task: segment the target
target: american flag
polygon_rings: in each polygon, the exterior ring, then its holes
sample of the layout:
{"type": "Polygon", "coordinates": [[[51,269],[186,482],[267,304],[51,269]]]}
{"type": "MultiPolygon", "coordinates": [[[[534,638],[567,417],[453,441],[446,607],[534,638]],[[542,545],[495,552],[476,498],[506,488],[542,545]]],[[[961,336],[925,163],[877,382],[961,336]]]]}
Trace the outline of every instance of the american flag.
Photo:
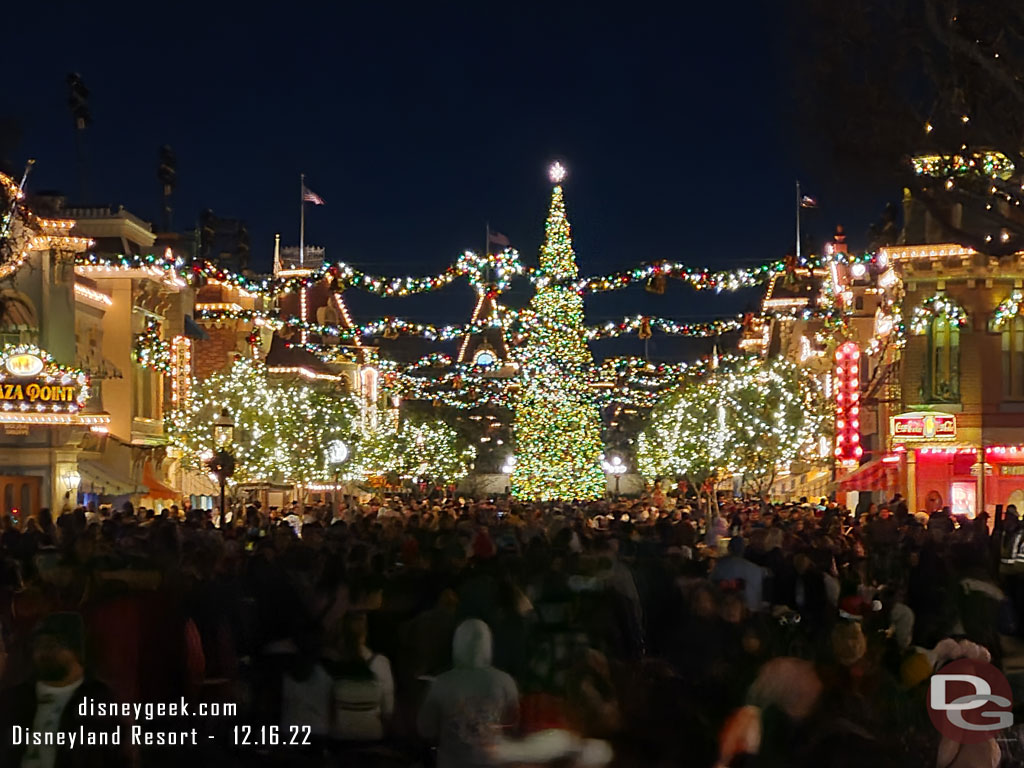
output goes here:
{"type": "Polygon", "coordinates": [[[800,201],[800,206],[804,208],[818,208],[818,200],[815,198],[807,195],[803,195],[800,201]]]}
{"type": "Polygon", "coordinates": [[[510,241],[508,237],[502,233],[488,230],[488,240],[490,244],[506,247],[510,247],[510,241]]]}
{"type": "Polygon", "coordinates": [[[302,198],[303,202],[309,202],[315,205],[324,205],[325,201],[321,197],[304,185],[302,186],[302,198]]]}

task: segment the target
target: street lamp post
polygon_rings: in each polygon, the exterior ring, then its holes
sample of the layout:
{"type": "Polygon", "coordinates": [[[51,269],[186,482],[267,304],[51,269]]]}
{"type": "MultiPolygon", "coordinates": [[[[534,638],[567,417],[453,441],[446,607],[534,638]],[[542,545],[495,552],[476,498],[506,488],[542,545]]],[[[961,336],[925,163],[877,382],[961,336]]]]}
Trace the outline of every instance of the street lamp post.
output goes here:
{"type": "Polygon", "coordinates": [[[73,466],[72,468],[62,474],[61,478],[66,489],[65,496],[66,502],[68,506],[75,506],[79,502],[77,497],[79,486],[81,482],[81,476],[77,468],[73,466]],[[74,498],[72,502],[72,495],[74,498]]]}
{"type": "Polygon", "coordinates": [[[509,478],[515,470],[516,458],[513,454],[505,458],[505,462],[501,468],[501,472],[509,478]]]}
{"type": "Polygon", "coordinates": [[[332,493],[332,498],[333,516],[337,516],[339,509],[338,499],[339,479],[341,467],[348,457],[349,450],[346,444],[340,440],[334,440],[328,443],[325,459],[328,465],[332,467],[334,471],[334,487],[332,493]]]}
{"type": "Polygon", "coordinates": [[[620,477],[627,471],[627,467],[620,456],[615,455],[609,460],[602,457],[601,462],[602,467],[605,472],[614,476],[615,480],[615,495],[617,499],[620,495],[620,477]]]}
{"type": "Polygon", "coordinates": [[[225,491],[227,479],[234,474],[235,460],[229,449],[233,440],[234,422],[227,407],[223,407],[220,414],[213,420],[213,437],[217,450],[213,457],[208,461],[208,466],[218,479],[220,492],[220,508],[219,527],[223,530],[226,514],[226,502],[225,491]]]}

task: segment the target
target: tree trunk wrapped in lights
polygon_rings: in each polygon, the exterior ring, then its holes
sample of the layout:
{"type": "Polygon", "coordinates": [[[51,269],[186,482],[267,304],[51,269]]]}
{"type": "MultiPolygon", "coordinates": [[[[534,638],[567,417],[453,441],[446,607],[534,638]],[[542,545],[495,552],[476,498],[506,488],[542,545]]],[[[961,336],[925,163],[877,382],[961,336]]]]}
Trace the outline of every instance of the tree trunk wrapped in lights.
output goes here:
{"type": "Polygon", "coordinates": [[[564,173],[557,164],[551,173],[554,186],[546,228],[546,241],[540,253],[540,278],[528,311],[523,318],[524,341],[517,351],[521,382],[515,405],[516,464],[511,477],[512,492],[517,498],[546,501],[600,498],[607,484],[599,463],[601,451],[601,418],[599,409],[586,381],[584,372],[594,363],[584,335],[582,298],[571,283],[578,275],[561,184],[564,173]]]}

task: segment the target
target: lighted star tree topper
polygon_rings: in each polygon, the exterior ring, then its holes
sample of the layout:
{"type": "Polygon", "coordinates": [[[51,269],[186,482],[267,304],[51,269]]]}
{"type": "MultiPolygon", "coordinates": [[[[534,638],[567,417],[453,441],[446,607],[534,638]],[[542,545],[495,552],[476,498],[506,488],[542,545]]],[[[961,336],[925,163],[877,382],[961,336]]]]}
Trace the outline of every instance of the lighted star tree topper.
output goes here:
{"type": "Polygon", "coordinates": [[[540,252],[540,275],[529,310],[521,316],[524,340],[517,350],[522,384],[515,400],[515,421],[516,463],[511,478],[512,493],[519,499],[545,501],[596,499],[603,495],[607,482],[598,460],[602,450],[600,411],[581,370],[594,362],[585,340],[582,297],[571,285],[578,275],[561,183],[566,174],[564,166],[556,162],[549,171],[554,184],[546,226],[546,240],[540,252]]]}

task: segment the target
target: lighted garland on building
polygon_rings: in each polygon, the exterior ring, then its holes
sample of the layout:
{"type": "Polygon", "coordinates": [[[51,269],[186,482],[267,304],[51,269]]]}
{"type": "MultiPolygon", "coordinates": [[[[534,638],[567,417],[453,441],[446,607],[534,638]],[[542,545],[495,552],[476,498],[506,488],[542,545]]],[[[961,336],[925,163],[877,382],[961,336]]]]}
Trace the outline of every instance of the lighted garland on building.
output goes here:
{"type": "MultiPolygon", "coordinates": [[[[281,320],[275,312],[237,308],[212,308],[200,306],[196,308],[194,316],[196,320],[214,323],[229,321],[253,322],[259,325],[266,325],[276,330],[285,327],[285,321],[281,320]]],[[[302,324],[301,320],[296,318],[296,325],[302,324]]],[[[305,323],[308,327],[314,324],[305,323]]]]}
{"type": "Polygon", "coordinates": [[[990,323],[991,330],[996,332],[1002,330],[1007,325],[1009,321],[1016,317],[1020,314],[1021,307],[1024,302],[1024,293],[1018,290],[1014,290],[1009,297],[999,304],[992,316],[990,323]]]}
{"type": "Polygon", "coordinates": [[[271,296],[292,292],[326,280],[333,282],[336,290],[354,288],[383,297],[402,297],[434,291],[445,287],[460,277],[467,277],[471,285],[479,291],[487,289],[505,290],[512,276],[522,274],[523,270],[517,251],[509,248],[499,253],[481,256],[469,250],[460,255],[456,262],[437,275],[420,277],[389,277],[367,274],[343,262],[326,264],[316,269],[282,277],[257,279],[238,274],[209,262],[198,262],[191,268],[195,278],[211,280],[237,288],[253,295],[271,296]]]}
{"type": "Polygon", "coordinates": [[[706,268],[693,268],[677,262],[659,261],[640,265],[631,269],[614,272],[608,275],[588,277],[574,282],[575,290],[581,293],[601,292],[622,289],[634,283],[661,277],[669,277],[684,281],[697,290],[731,291],[757,286],[768,280],[770,276],[785,269],[785,262],[780,260],[754,267],[719,271],[712,271],[706,268]]]}
{"type": "Polygon", "coordinates": [[[655,330],[666,335],[699,338],[713,337],[741,330],[743,325],[740,319],[727,319],[696,323],[681,323],[669,319],[643,316],[638,316],[628,317],[617,323],[609,323],[588,328],[585,333],[588,340],[617,337],[628,334],[651,335],[655,330]]]}
{"type": "MultiPolygon", "coordinates": [[[[481,407],[510,408],[514,405],[515,391],[519,383],[518,369],[508,378],[470,363],[458,364],[446,355],[434,353],[410,364],[381,359],[382,388],[406,400],[430,401],[460,410],[470,410],[481,407]]],[[[556,366],[561,376],[583,377],[601,408],[614,403],[641,408],[654,407],[667,390],[678,384],[683,377],[702,378],[714,370],[710,359],[670,364],[654,364],[639,358],[619,358],[607,358],[600,365],[564,363],[556,366]]],[[[722,365],[734,365],[747,358],[725,354],[719,358],[722,365]]]]}
{"type": "Polygon", "coordinates": [[[172,254],[169,248],[163,255],[148,254],[144,255],[98,255],[94,253],[84,253],[76,255],[74,262],[76,267],[82,267],[85,271],[94,270],[131,270],[150,269],[168,273],[181,268],[183,262],[172,254]]]}
{"type": "Polygon", "coordinates": [[[512,277],[523,274],[524,270],[517,251],[509,248],[500,253],[483,257],[471,251],[464,252],[456,262],[455,269],[460,274],[466,275],[471,285],[480,293],[490,290],[500,293],[508,289],[512,277]]]}
{"type": "MultiPolygon", "coordinates": [[[[345,263],[326,264],[316,269],[277,278],[254,278],[238,274],[209,262],[198,262],[192,266],[193,280],[209,280],[234,287],[251,295],[270,297],[295,291],[326,280],[333,282],[336,290],[359,289],[385,298],[402,297],[440,290],[462,276],[479,292],[490,290],[501,293],[508,289],[513,277],[526,275],[534,284],[553,278],[542,269],[524,270],[517,251],[506,249],[500,253],[482,256],[472,251],[464,251],[453,264],[437,275],[421,277],[402,276],[388,277],[364,273],[345,263]]],[[[682,263],[660,260],[606,275],[572,279],[573,289],[580,293],[616,290],[657,277],[668,277],[684,281],[697,290],[733,291],[759,285],[785,269],[785,261],[778,260],[754,267],[729,270],[714,270],[690,267],[682,263]]]]}
{"type": "Polygon", "coordinates": [[[940,293],[927,298],[914,308],[909,328],[914,335],[921,335],[925,333],[933,320],[942,318],[961,327],[966,326],[968,318],[966,311],[953,299],[940,293]]]}
{"type": "MultiPolygon", "coordinates": [[[[519,311],[499,306],[497,314],[468,323],[439,326],[427,323],[417,323],[394,317],[386,317],[357,326],[349,327],[305,321],[296,317],[278,318],[274,314],[257,310],[233,309],[199,309],[196,313],[197,320],[214,323],[230,320],[249,321],[266,324],[276,329],[287,327],[305,331],[313,336],[330,337],[345,341],[368,337],[394,338],[400,336],[416,336],[429,341],[444,342],[482,333],[494,328],[510,332],[520,315],[519,311]]],[[[695,338],[708,338],[741,330],[743,326],[742,318],[732,318],[703,322],[687,323],[665,318],[638,315],[586,328],[585,337],[590,341],[627,335],[658,332],[665,335],[695,338]]],[[[291,344],[304,347],[315,354],[324,352],[318,344],[291,344]]],[[[331,352],[329,344],[326,353],[331,352]]]]}
{"type": "Polygon", "coordinates": [[[75,226],[75,221],[68,219],[46,219],[35,214],[21,202],[25,195],[16,182],[8,176],[0,174],[0,185],[5,193],[0,198],[0,274],[0,279],[7,278],[21,268],[32,251],[50,250],[79,252],[95,244],[91,238],[71,236],[67,233],[75,226]]]}
{"type": "Polygon", "coordinates": [[[139,365],[169,376],[173,370],[172,349],[171,342],[162,338],[160,322],[150,317],[143,332],[136,334],[133,346],[133,358],[139,365]]]}
{"type": "Polygon", "coordinates": [[[520,368],[520,387],[516,394],[514,427],[517,460],[511,478],[512,493],[518,498],[544,501],[600,498],[607,485],[598,458],[602,451],[600,410],[583,375],[564,375],[562,364],[585,366],[593,364],[583,328],[583,299],[571,285],[578,273],[560,182],[565,172],[557,163],[552,170],[553,189],[546,227],[546,240],[540,252],[540,271],[547,280],[535,281],[536,292],[523,318],[524,343],[516,349],[516,355],[520,368]]]}

